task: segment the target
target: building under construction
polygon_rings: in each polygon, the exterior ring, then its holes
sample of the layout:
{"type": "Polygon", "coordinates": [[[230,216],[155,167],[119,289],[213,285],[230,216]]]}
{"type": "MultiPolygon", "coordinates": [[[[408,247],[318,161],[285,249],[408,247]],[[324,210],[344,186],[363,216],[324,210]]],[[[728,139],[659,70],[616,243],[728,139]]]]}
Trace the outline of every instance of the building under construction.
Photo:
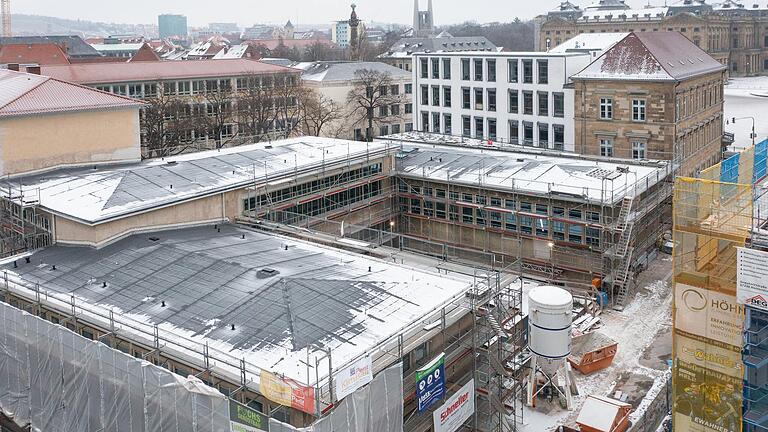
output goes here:
{"type": "Polygon", "coordinates": [[[340,404],[333,385],[334,374],[368,356],[376,373],[402,361],[404,429],[423,432],[431,428],[434,406],[424,412],[417,409],[415,371],[444,352],[448,395],[473,379],[476,390],[476,414],[470,421],[477,430],[502,431],[517,430],[527,358],[520,275],[533,272],[594,301],[597,277],[619,305],[629,292],[630,276],[663,231],[673,167],[665,162],[623,162],[531,151],[387,140],[365,144],[322,138],[306,137],[130,164],[92,168],[71,168],[2,180],[2,209],[14,239],[6,253],[30,252],[4,264],[4,301],[118,349],[185,375],[195,375],[232,398],[289,425],[301,428],[330,417],[340,404]],[[262,374],[276,374],[316,399],[316,406],[287,407],[266,397],[260,385],[262,374]],[[50,222],[24,231],[23,214],[50,222]]]}

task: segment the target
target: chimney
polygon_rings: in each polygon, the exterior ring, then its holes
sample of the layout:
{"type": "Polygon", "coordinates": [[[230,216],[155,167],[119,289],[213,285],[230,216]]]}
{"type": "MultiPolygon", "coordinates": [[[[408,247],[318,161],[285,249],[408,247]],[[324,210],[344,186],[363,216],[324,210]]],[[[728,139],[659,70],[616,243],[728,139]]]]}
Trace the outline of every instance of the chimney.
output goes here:
{"type": "Polygon", "coordinates": [[[8,70],[17,71],[17,73],[20,69],[20,65],[17,63],[8,63],[7,66],[8,70]]]}
{"type": "Polygon", "coordinates": [[[26,68],[26,72],[32,74],[41,75],[41,68],[38,64],[37,66],[27,66],[26,68]]]}

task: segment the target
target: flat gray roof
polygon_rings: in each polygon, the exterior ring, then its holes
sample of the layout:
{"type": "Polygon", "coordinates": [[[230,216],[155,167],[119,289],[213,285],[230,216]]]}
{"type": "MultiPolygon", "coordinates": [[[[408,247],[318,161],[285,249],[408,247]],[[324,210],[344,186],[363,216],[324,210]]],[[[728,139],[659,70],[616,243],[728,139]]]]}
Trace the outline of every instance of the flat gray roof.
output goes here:
{"type": "Polygon", "coordinates": [[[97,223],[162,206],[172,204],[254,184],[274,181],[333,162],[346,161],[347,157],[363,157],[367,151],[376,154],[386,149],[386,143],[365,143],[327,138],[301,137],[292,139],[254,144],[219,150],[215,150],[115,166],[70,168],[24,177],[0,180],[0,194],[12,197],[17,203],[36,204],[54,213],[87,223],[97,223]]]}
{"type": "Polygon", "coordinates": [[[333,351],[333,365],[337,367],[373,348],[405,327],[420,320],[429,312],[470,288],[473,280],[467,276],[430,273],[414,268],[289,238],[254,231],[231,225],[217,225],[132,235],[102,249],[83,247],[54,246],[32,253],[30,265],[18,258],[18,269],[8,262],[0,268],[10,274],[12,283],[22,277],[29,284],[38,283],[47,300],[58,296],[64,308],[72,294],[85,311],[115,311],[121,334],[137,334],[136,327],[152,335],[151,325],[159,325],[162,339],[182,345],[193,345],[201,349],[207,341],[212,351],[230,355],[235,359],[245,358],[252,367],[268,369],[308,383],[305,359],[327,347],[333,351]]]}

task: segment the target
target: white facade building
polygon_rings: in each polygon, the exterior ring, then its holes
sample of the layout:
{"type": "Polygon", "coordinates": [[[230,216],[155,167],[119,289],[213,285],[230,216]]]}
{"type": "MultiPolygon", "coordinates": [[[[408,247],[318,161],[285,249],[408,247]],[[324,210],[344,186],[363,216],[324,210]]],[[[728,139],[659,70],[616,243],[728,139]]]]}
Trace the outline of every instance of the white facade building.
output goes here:
{"type": "Polygon", "coordinates": [[[420,53],[414,55],[413,71],[414,111],[414,126],[422,131],[477,138],[492,141],[568,151],[574,151],[574,90],[568,86],[570,76],[585,68],[591,62],[591,55],[586,53],[498,52],[460,52],[456,53],[420,53]]]}

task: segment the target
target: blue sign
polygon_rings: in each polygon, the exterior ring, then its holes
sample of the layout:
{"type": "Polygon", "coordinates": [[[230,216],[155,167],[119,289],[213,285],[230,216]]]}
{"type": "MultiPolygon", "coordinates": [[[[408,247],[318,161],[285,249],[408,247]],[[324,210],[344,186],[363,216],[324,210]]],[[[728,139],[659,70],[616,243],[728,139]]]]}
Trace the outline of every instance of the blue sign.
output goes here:
{"type": "Polygon", "coordinates": [[[445,355],[442,353],[422,368],[417,370],[415,374],[416,378],[416,393],[418,400],[418,412],[420,413],[426,410],[436,402],[442,399],[445,395],[445,355]]]}

